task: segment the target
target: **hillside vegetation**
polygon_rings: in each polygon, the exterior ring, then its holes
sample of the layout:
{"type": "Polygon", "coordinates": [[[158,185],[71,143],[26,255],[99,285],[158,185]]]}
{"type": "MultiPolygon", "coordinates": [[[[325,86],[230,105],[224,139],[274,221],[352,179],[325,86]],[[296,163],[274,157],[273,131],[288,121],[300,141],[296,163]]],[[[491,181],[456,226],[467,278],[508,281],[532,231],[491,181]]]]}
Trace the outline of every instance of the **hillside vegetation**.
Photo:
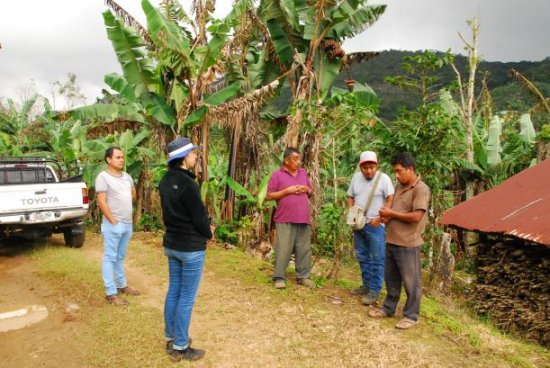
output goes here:
{"type": "MultiPolygon", "coordinates": [[[[517,70],[530,80],[546,96],[550,95],[550,57],[540,61],[534,62],[530,61],[512,62],[492,62],[482,61],[479,67],[479,75],[486,77],[487,85],[493,97],[495,111],[510,110],[524,111],[534,104],[535,100],[520,84],[508,74],[511,69],[517,70]]],[[[381,103],[379,115],[383,120],[389,121],[395,119],[400,109],[404,107],[412,109],[419,105],[419,101],[417,97],[398,87],[385,82],[386,77],[399,75],[403,73],[401,66],[405,56],[420,55],[421,51],[404,51],[390,50],[381,52],[377,57],[365,63],[354,65],[349,72],[351,79],[365,82],[372,87],[381,99],[381,103]]],[[[451,85],[457,79],[451,67],[444,67],[434,73],[440,79],[442,87],[451,85]]],[[[456,66],[463,74],[463,78],[467,78],[466,71],[467,60],[464,56],[458,55],[454,57],[456,66]]],[[[349,75],[345,72],[338,77],[338,82],[341,87],[345,87],[344,81],[349,75]]],[[[534,118],[534,123],[541,123],[539,116],[534,118]]]]}

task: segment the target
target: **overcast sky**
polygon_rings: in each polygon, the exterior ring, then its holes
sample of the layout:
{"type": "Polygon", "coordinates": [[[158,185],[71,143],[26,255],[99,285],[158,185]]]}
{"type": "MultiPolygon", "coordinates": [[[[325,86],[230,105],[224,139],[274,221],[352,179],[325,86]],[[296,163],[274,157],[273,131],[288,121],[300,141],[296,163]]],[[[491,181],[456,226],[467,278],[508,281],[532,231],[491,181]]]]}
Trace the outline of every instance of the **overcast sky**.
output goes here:
{"type": "MultiPolygon", "coordinates": [[[[105,74],[121,71],[110,42],[107,37],[101,13],[106,9],[103,0],[0,0],[0,97],[20,98],[23,87],[33,81],[41,94],[51,97],[51,83],[55,81],[67,81],[67,72],[76,74],[78,84],[91,104],[100,94],[100,90],[106,87],[102,80],[105,74]]],[[[456,53],[464,52],[458,31],[468,40],[471,34],[465,20],[478,16],[481,24],[480,41],[480,54],[485,61],[502,61],[541,60],[550,56],[550,0],[370,0],[371,4],[380,3],[388,5],[385,13],[377,23],[362,34],[343,44],[346,51],[373,51],[390,49],[411,50],[445,50],[449,48],[456,53]]],[[[115,0],[145,25],[145,19],[139,0],[115,0]]],[[[228,12],[233,0],[217,0],[216,14],[221,17],[228,12]]],[[[179,0],[183,4],[190,4],[189,0],[179,0]]],[[[158,0],[152,0],[152,4],[158,4],[158,0]]]]}

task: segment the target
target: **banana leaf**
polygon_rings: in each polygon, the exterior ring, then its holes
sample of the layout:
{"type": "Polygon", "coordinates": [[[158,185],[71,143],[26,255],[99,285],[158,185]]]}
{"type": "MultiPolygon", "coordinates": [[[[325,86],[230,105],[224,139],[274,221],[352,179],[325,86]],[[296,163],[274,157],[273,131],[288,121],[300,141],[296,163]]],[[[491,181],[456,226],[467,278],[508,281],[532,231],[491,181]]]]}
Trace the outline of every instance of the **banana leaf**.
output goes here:
{"type": "Polygon", "coordinates": [[[477,172],[477,173],[482,174],[485,172],[483,168],[474,163],[472,163],[463,159],[459,158],[458,157],[458,162],[461,168],[464,169],[477,172]]]}
{"type": "Polygon", "coordinates": [[[228,86],[213,94],[205,98],[205,103],[209,105],[220,105],[229,99],[237,95],[240,91],[241,87],[241,81],[236,81],[228,86]]]}
{"type": "Polygon", "coordinates": [[[150,93],[146,96],[142,96],[141,100],[146,110],[147,114],[153,117],[162,124],[170,126],[174,125],[176,121],[174,111],[171,106],[167,105],[165,101],[159,96],[153,93],[150,93]]]}
{"type": "Polygon", "coordinates": [[[136,96],[133,89],[128,83],[124,77],[116,73],[112,73],[104,76],[104,80],[107,85],[112,89],[117,92],[129,101],[136,102],[136,96]]]}
{"type": "Polygon", "coordinates": [[[238,0],[233,3],[232,9],[226,17],[225,16],[224,22],[231,25],[234,21],[238,25],[241,17],[246,13],[247,9],[254,7],[254,0],[238,0]]]}
{"type": "Polygon", "coordinates": [[[315,23],[316,9],[312,7],[300,11],[300,19],[304,24],[302,36],[304,40],[310,41],[318,37],[322,29],[316,29],[315,23]]]}
{"type": "Polygon", "coordinates": [[[328,93],[334,81],[335,81],[339,74],[341,66],[341,61],[338,59],[333,59],[329,58],[325,52],[322,52],[316,56],[314,63],[317,77],[319,91],[321,94],[321,98],[324,99],[328,93]]]}
{"type": "Polygon", "coordinates": [[[184,84],[177,80],[173,81],[173,86],[171,91],[170,100],[174,102],[174,106],[180,107],[183,106],[189,95],[189,91],[188,87],[184,84]]]}
{"type": "Polygon", "coordinates": [[[193,52],[193,57],[196,59],[201,71],[204,71],[208,68],[216,64],[220,59],[221,52],[227,41],[227,35],[220,33],[215,34],[211,34],[211,39],[207,45],[200,46],[195,48],[193,52]]]}
{"type": "Polygon", "coordinates": [[[190,56],[191,50],[190,42],[185,32],[174,22],[165,18],[148,0],[142,0],[142,7],[147,19],[148,29],[152,39],[156,46],[161,50],[169,50],[172,57],[178,59],[184,64],[191,65],[192,61],[190,56]]]}
{"type": "Polygon", "coordinates": [[[265,21],[275,20],[281,24],[288,24],[289,27],[296,32],[301,33],[301,20],[299,16],[299,10],[307,6],[306,1],[304,0],[262,0],[259,8],[259,12],[262,18],[265,21]]]}
{"type": "Polygon", "coordinates": [[[20,129],[27,125],[29,120],[29,114],[32,108],[40,95],[37,94],[32,95],[29,99],[25,101],[19,112],[18,117],[18,126],[20,129]]]}
{"type": "Polygon", "coordinates": [[[294,53],[292,45],[289,40],[280,22],[274,19],[272,19],[267,21],[267,27],[270,33],[273,44],[277,55],[282,64],[289,68],[290,68],[293,62],[293,57],[294,53]]]}
{"type": "Polygon", "coordinates": [[[123,119],[140,122],[146,125],[148,124],[147,120],[140,114],[138,110],[131,106],[126,106],[115,104],[96,104],[77,108],[76,108],[67,112],[70,118],[74,120],[81,120],[86,123],[91,122],[110,122],[119,119],[123,119]]]}
{"type": "Polygon", "coordinates": [[[362,103],[365,106],[374,111],[377,111],[380,105],[380,99],[375,92],[368,84],[355,81],[354,88],[353,92],[349,92],[348,88],[341,88],[334,86],[331,87],[331,95],[336,96],[350,93],[356,96],[358,101],[362,103]]]}
{"type": "Polygon", "coordinates": [[[76,153],[76,152],[80,152],[82,151],[83,143],[85,142],[86,138],[86,130],[82,125],[81,121],[76,121],[70,130],[70,133],[72,141],[72,151],[76,153]]]}
{"type": "Polygon", "coordinates": [[[282,72],[278,64],[267,59],[268,55],[268,49],[264,47],[256,62],[252,61],[250,62],[248,70],[248,78],[249,90],[254,90],[259,88],[270,83],[283,73],[282,72]]]}
{"type": "Polygon", "coordinates": [[[487,153],[485,141],[488,133],[485,127],[485,123],[482,117],[477,113],[473,118],[473,123],[474,127],[473,132],[474,158],[476,163],[484,170],[487,168],[487,153]]]}
{"type": "Polygon", "coordinates": [[[266,175],[265,175],[261,182],[258,190],[257,201],[258,207],[261,209],[267,196],[267,194],[269,179],[271,178],[271,174],[270,173],[266,175]]]}
{"type": "MultiPolygon", "coordinates": [[[[134,137],[131,131],[132,130],[127,129],[123,133],[122,132],[118,138],[118,144],[122,151],[126,153],[127,155],[134,146],[134,137]]],[[[126,169],[126,164],[127,160],[125,160],[125,171],[126,169]]]]}
{"type": "Polygon", "coordinates": [[[107,34],[112,43],[117,58],[122,68],[125,79],[132,87],[136,96],[140,97],[149,93],[149,86],[153,84],[154,74],[150,65],[144,54],[143,49],[145,45],[140,37],[133,33],[118,20],[113,15],[109,10],[103,13],[104,22],[107,28],[107,34]]]}
{"type": "Polygon", "coordinates": [[[202,120],[206,114],[208,110],[208,106],[201,106],[201,107],[195,110],[190,114],[189,115],[184,122],[184,127],[189,128],[191,127],[202,120]]]}
{"type": "Polygon", "coordinates": [[[386,5],[369,5],[359,8],[355,8],[350,5],[351,1],[345,1],[342,3],[351,6],[345,6],[341,5],[333,12],[331,22],[329,26],[331,28],[326,37],[338,39],[339,40],[357,35],[362,32],[377,21],[384,12],[386,8],[386,5]]]}
{"type": "Polygon", "coordinates": [[[245,188],[240,184],[230,177],[228,175],[224,180],[227,185],[234,191],[236,195],[243,196],[245,196],[249,203],[254,203],[257,201],[256,200],[252,194],[245,188]]]}

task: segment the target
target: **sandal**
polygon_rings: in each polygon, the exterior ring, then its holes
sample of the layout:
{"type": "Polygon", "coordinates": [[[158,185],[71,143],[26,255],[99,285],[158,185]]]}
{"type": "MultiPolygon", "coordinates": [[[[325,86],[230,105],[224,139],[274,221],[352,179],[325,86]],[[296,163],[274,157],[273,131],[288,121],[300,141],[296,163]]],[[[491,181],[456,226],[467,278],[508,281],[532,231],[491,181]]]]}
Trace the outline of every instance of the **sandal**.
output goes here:
{"type": "Polygon", "coordinates": [[[380,318],[391,317],[391,316],[387,314],[381,309],[376,309],[368,312],[368,316],[372,318],[380,318]]]}
{"type": "Polygon", "coordinates": [[[417,321],[415,321],[408,318],[403,318],[402,320],[398,322],[395,326],[395,328],[403,330],[409,329],[414,326],[419,322],[417,321]]]}

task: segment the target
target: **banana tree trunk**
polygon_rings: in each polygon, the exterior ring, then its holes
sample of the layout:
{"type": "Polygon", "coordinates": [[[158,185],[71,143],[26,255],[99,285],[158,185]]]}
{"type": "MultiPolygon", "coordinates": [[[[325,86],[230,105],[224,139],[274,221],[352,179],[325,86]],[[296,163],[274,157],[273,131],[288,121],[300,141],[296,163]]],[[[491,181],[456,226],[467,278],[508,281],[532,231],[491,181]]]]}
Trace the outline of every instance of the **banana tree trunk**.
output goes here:
{"type": "MultiPolygon", "coordinates": [[[[230,155],[229,159],[228,166],[227,176],[235,180],[236,172],[236,166],[240,136],[240,130],[237,125],[233,130],[230,149],[230,155]]],[[[233,190],[227,185],[226,185],[224,202],[222,214],[222,218],[230,222],[234,220],[234,206],[235,194],[233,190]]]]}
{"type": "Polygon", "coordinates": [[[538,162],[541,162],[549,158],[550,158],[550,141],[542,141],[537,144],[537,147],[538,151],[537,158],[538,162]]]}
{"type": "Polygon", "coordinates": [[[144,168],[141,172],[139,176],[137,185],[136,190],[136,199],[134,207],[135,209],[133,217],[133,222],[135,226],[139,225],[143,214],[147,195],[147,189],[150,185],[149,181],[151,180],[150,175],[148,175],[148,169],[144,168]]]}
{"type": "Polygon", "coordinates": [[[201,129],[200,136],[202,149],[201,160],[201,183],[202,183],[208,180],[208,166],[209,144],[209,125],[207,121],[203,121],[201,125],[201,129]]]}
{"type": "MultiPolygon", "coordinates": [[[[284,141],[287,147],[298,147],[299,137],[301,125],[301,120],[303,119],[304,111],[304,107],[299,107],[296,111],[294,115],[289,118],[289,123],[286,130],[285,137],[284,141]]],[[[297,89],[297,92],[295,96],[295,100],[299,101],[301,100],[306,102],[309,97],[309,93],[311,81],[308,75],[304,75],[300,78],[297,89]]]]}

